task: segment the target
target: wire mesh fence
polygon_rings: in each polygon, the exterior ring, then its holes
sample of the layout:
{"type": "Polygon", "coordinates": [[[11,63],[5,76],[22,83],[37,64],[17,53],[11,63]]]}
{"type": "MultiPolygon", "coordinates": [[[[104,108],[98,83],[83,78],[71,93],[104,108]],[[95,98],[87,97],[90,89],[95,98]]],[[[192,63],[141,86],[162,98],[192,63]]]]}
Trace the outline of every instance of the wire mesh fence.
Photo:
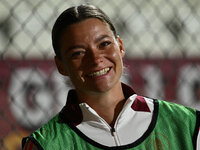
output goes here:
{"type": "Polygon", "coordinates": [[[62,11],[71,6],[86,3],[90,3],[96,5],[105,11],[111,19],[115,25],[119,34],[123,41],[126,52],[126,56],[124,62],[128,70],[122,78],[123,81],[132,86],[137,93],[151,97],[163,99],[200,109],[200,10],[200,0],[136,0],[111,0],[107,1],[103,0],[84,0],[86,1],[76,0],[72,1],[66,0],[33,0],[0,0],[0,69],[0,145],[0,149],[5,150],[13,150],[20,149],[21,138],[28,135],[32,131],[40,126],[48,120],[59,111],[65,103],[67,91],[72,87],[67,83],[68,79],[64,79],[56,70],[53,60],[54,55],[51,43],[51,31],[54,21],[62,11]]]}

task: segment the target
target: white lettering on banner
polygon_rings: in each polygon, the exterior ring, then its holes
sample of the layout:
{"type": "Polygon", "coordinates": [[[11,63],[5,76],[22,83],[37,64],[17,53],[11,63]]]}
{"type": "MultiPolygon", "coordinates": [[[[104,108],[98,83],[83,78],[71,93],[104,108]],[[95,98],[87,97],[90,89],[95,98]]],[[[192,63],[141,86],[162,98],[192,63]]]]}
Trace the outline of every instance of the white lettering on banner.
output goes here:
{"type": "MultiPolygon", "coordinates": [[[[200,98],[196,95],[199,93],[196,93],[199,89],[195,89],[195,85],[199,85],[200,85],[200,65],[186,65],[180,69],[179,75],[178,82],[177,94],[179,102],[184,105],[198,109],[200,109],[200,99],[197,98],[200,98]]],[[[197,87],[200,88],[199,86],[197,87]]]]}
{"type": "Polygon", "coordinates": [[[33,127],[37,127],[47,121],[51,115],[51,110],[53,98],[51,94],[51,92],[49,88],[46,84],[47,82],[47,78],[43,72],[42,71],[31,68],[25,69],[27,68],[22,68],[24,69],[20,69],[16,70],[12,76],[10,84],[9,93],[10,101],[11,99],[10,105],[11,111],[13,115],[18,122],[25,127],[31,128],[33,127]]]}
{"type": "MultiPolygon", "coordinates": [[[[39,69],[35,69],[30,67],[31,68],[24,68],[16,69],[12,75],[10,80],[8,92],[10,101],[10,106],[11,112],[19,124],[20,124],[24,127],[29,128],[38,127],[47,121],[54,115],[61,110],[61,108],[65,105],[67,94],[69,89],[73,88],[69,83],[69,78],[65,78],[59,74],[57,70],[48,75],[39,69]]],[[[200,109],[200,94],[196,91],[200,90],[200,66],[195,65],[189,65],[181,67],[177,78],[178,86],[174,89],[177,89],[177,98],[179,103],[195,108],[200,109]]],[[[140,74],[143,78],[146,81],[144,85],[145,95],[154,98],[165,99],[163,76],[161,69],[155,65],[148,65],[143,67],[140,74]]],[[[122,81],[128,83],[131,75],[127,75],[122,77],[122,81]]]]}
{"type": "MultiPolygon", "coordinates": [[[[43,71],[39,69],[27,68],[23,68],[21,69],[17,69],[12,75],[10,83],[9,93],[10,101],[11,99],[10,105],[11,111],[16,120],[23,126],[27,128],[39,127],[47,121],[60,110],[64,105],[66,101],[67,92],[72,86],[67,86],[63,80],[62,76],[55,70],[49,78],[43,71]],[[53,86],[50,86],[50,82],[52,82],[53,86]]],[[[69,80],[67,77],[65,81],[69,80]]]]}
{"type": "Polygon", "coordinates": [[[145,84],[144,86],[145,94],[149,97],[163,99],[164,99],[164,90],[163,85],[164,87],[163,83],[162,76],[163,78],[161,70],[157,67],[152,65],[147,65],[149,66],[145,66],[142,70],[141,74],[144,79],[145,79],[145,84]]]}
{"type": "Polygon", "coordinates": [[[57,70],[55,70],[52,75],[51,79],[54,85],[54,87],[53,91],[55,95],[53,96],[56,97],[57,101],[57,103],[55,105],[57,112],[60,111],[61,108],[65,105],[67,96],[69,90],[73,88],[72,84],[69,79],[68,77],[65,77],[59,74],[57,70]]]}
{"type": "Polygon", "coordinates": [[[130,81],[130,72],[125,66],[123,69],[122,77],[121,75],[120,81],[130,86],[131,86],[130,81]]]}

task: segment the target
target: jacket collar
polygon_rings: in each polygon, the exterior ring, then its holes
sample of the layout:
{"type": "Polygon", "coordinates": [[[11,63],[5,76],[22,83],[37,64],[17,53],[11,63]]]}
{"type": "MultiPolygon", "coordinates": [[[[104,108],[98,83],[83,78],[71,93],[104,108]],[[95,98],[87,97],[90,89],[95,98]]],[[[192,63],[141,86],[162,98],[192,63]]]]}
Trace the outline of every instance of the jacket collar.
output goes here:
{"type": "MultiPolygon", "coordinates": [[[[81,123],[83,119],[83,115],[79,105],[78,100],[77,94],[75,89],[70,89],[68,93],[66,105],[65,105],[60,113],[60,117],[65,120],[65,119],[71,122],[75,125],[77,125],[81,123]]],[[[127,99],[132,95],[135,94],[134,90],[129,86],[123,83],[121,83],[122,85],[122,89],[126,100],[127,99]]]]}

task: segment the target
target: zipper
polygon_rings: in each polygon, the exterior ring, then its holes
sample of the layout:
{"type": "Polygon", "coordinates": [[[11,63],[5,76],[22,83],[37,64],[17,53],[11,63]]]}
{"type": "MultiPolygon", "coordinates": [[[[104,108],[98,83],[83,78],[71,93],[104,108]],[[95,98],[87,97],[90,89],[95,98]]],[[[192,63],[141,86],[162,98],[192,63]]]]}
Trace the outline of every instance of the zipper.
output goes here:
{"type": "Polygon", "coordinates": [[[115,144],[117,145],[115,146],[120,146],[120,144],[121,146],[120,141],[116,132],[115,128],[110,126],[103,118],[99,117],[102,121],[103,123],[104,121],[104,123],[110,130],[112,136],[113,136],[115,144]]]}
{"type": "Polygon", "coordinates": [[[110,128],[111,135],[113,136],[116,146],[121,146],[120,141],[115,129],[116,126],[119,118],[120,118],[121,115],[124,111],[127,105],[127,102],[126,102],[123,107],[117,118],[115,122],[114,127],[111,127],[104,119],[99,116],[100,119],[104,122],[107,127],[108,125],[108,128],[110,128]]]}
{"type": "Polygon", "coordinates": [[[93,110],[92,114],[93,113],[96,117],[97,115],[98,119],[100,119],[104,124],[105,125],[109,128],[110,132],[114,139],[115,144],[117,145],[115,146],[121,146],[119,138],[116,132],[115,128],[117,124],[118,120],[119,119],[121,115],[124,111],[127,104],[126,105],[127,101],[124,105],[124,106],[118,116],[115,122],[115,123],[114,127],[112,127],[101,117],[93,110]]]}
{"type": "MultiPolygon", "coordinates": [[[[98,120],[99,119],[103,122],[101,123],[105,123],[103,124],[108,127],[109,130],[108,131],[110,130],[110,132],[114,139],[114,141],[116,145],[116,146],[120,146],[120,144],[118,136],[114,127],[111,127],[102,117],[98,116],[98,120]]],[[[96,115],[96,114],[95,113],[95,115],[96,115]]],[[[97,115],[98,115],[98,114],[97,113],[97,115]]]]}
{"type": "Polygon", "coordinates": [[[116,144],[116,146],[120,146],[121,145],[120,142],[119,138],[116,132],[115,128],[117,125],[119,119],[122,114],[126,109],[125,109],[127,106],[127,101],[126,101],[122,109],[117,118],[115,122],[114,127],[109,126],[110,128],[111,135],[114,137],[114,140],[116,144]]]}
{"type": "Polygon", "coordinates": [[[116,146],[120,146],[120,142],[118,138],[118,136],[116,132],[114,127],[110,129],[111,133],[111,134],[113,137],[116,144],[116,146]]]}

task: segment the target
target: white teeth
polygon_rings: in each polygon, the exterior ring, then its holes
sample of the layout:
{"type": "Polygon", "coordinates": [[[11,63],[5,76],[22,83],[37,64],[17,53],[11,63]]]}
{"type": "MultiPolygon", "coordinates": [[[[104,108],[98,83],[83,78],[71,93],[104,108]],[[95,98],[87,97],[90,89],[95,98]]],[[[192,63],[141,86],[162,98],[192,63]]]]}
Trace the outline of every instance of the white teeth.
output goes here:
{"type": "Polygon", "coordinates": [[[88,75],[91,77],[98,76],[100,76],[106,74],[109,70],[109,68],[105,68],[101,70],[100,71],[94,72],[88,75]]]}

